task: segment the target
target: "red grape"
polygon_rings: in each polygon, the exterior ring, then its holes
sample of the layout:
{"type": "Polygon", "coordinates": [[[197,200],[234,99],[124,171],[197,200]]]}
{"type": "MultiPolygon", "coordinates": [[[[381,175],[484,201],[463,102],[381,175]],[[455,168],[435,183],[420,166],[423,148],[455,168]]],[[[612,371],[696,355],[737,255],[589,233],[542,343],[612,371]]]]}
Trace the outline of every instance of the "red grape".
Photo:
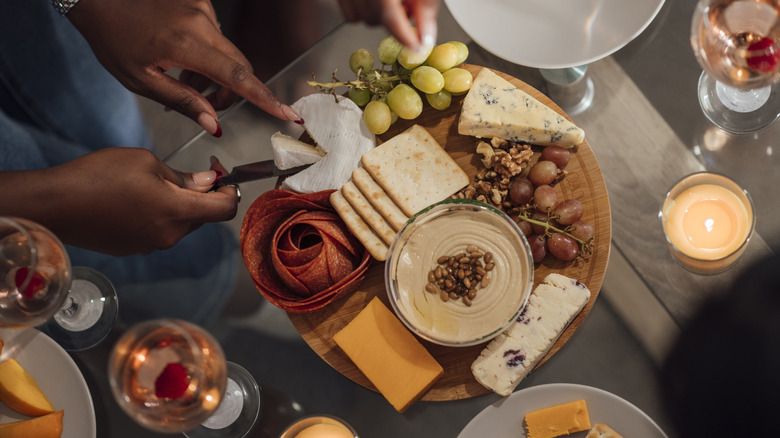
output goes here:
{"type": "Polygon", "coordinates": [[[532,234],[533,230],[531,223],[526,221],[521,220],[518,222],[518,226],[523,234],[526,236],[528,236],[532,234]]]}
{"type": "Polygon", "coordinates": [[[584,209],[580,201],[573,199],[569,199],[561,202],[554,208],[554,214],[560,224],[569,225],[577,221],[582,217],[584,209]]]}
{"type": "Polygon", "coordinates": [[[541,160],[552,161],[557,167],[562,169],[568,164],[570,157],[570,151],[564,147],[558,146],[548,146],[544,148],[541,154],[541,160]]]}
{"type": "Polygon", "coordinates": [[[518,205],[523,205],[529,202],[533,194],[534,188],[532,183],[525,177],[521,177],[517,176],[511,182],[509,192],[510,198],[512,202],[518,205]]]}
{"type": "Polygon", "coordinates": [[[558,202],[558,196],[555,190],[552,186],[544,184],[537,187],[534,191],[533,196],[537,209],[544,212],[551,211],[553,210],[558,202]]]}
{"type": "Polygon", "coordinates": [[[572,224],[569,233],[578,239],[583,241],[587,241],[591,239],[594,235],[594,229],[593,225],[586,221],[579,220],[572,224]]]}
{"type": "Polygon", "coordinates": [[[555,257],[564,261],[570,261],[577,257],[579,253],[579,246],[577,242],[569,236],[559,233],[553,233],[547,241],[547,250],[555,257]]]}
{"type": "MultiPolygon", "coordinates": [[[[546,223],[549,216],[545,213],[537,211],[532,214],[531,219],[545,223],[546,223]]],[[[546,232],[547,228],[541,225],[532,224],[533,233],[538,234],[543,234],[546,232]]]]}
{"type": "Polygon", "coordinates": [[[545,257],[547,252],[546,245],[546,237],[542,234],[536,234],[528,237],[528,241],[530,246],[533,259],[534,263],[538,263],[542,261],[545,257]]]}
{"type": "Polygon", "coordinates": [[[557,176],[558,169],[555,163],[551,161],[539,161],[532,166],[529,172],[528,179],[536,186],[552,183],[557,176]]]}

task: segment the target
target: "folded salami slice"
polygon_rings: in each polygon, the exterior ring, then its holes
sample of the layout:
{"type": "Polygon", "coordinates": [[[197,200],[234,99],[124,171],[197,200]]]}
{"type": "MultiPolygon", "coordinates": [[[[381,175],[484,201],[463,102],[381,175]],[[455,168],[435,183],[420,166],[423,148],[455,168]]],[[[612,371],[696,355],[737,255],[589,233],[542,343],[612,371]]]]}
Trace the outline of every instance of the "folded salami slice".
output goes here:
{"type": "Polygon", "coordinates": [[[243,259],[256,287],[267,300],[278,307],[291,312],[305,312],[318,309],[349,292],[354,291],[363,279],[372,259],[360,242],[353,236],[330,204],[329,198],[332,190],[307,194],[300,194],[283,190],[272,190],[258,197],[248,209],[241,227],[240,242],[243,259]]]}

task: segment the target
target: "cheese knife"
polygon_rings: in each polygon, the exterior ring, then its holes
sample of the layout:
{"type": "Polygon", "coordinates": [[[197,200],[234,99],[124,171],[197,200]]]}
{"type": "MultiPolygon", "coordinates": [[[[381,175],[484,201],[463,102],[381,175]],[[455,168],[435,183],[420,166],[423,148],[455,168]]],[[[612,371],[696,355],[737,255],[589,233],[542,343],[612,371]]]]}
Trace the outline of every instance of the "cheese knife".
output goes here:
{"type": "Polygon", "coordinates": [[[265,179],[275,177],[288,176],[299,172],[310,166],[311,164],[304,165],[287,169],[280,169],[275,165],[273,160],[265,160],[234,167],[228,175],[224,176],[217,181],[212,189],[214,190],[226,185],[234,185],[246,182],[265,179]]]}

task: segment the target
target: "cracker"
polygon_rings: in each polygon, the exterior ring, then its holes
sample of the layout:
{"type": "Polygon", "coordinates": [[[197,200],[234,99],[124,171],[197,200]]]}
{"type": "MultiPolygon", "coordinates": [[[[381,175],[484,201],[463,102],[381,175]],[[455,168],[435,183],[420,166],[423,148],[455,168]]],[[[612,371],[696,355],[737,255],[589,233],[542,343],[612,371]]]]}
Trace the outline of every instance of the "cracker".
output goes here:
{"type": "Polygon", "coordinates": [[[360,167],[352,171],[352,181],[365,197],[382,215],[391,226],[397,231],[401,229],[409,219],[400,209],[398,206],[376,182],[364,168],[360,167]]]}
{"type": "Polygon", "coordinates": [[[332,205],[349,229],[360,241],[374,258],[379,261],[386,261],[387,253],[389,248],[382,240],[361,217],[344,197],[340,190],[336,190],[330,196],[330,201],[332,205]]]}
{"type": "Polygon", "coordinates": [[[358,188],[351,182],[347,182],[341,188],[342,194],[355,210],[363,219],[386,244],[390,245],[395,237],[396,232],[362,194],[358,188]]]}
{"type": "Polygon", "coordinates": [[[429,205],[446,199],[469,183],[468,176],[426,130],[418,125],[413,126],[377,147],[363,154],[361,161],[364,168],[389,195],[407,216],[412,216],[429,205]]]}

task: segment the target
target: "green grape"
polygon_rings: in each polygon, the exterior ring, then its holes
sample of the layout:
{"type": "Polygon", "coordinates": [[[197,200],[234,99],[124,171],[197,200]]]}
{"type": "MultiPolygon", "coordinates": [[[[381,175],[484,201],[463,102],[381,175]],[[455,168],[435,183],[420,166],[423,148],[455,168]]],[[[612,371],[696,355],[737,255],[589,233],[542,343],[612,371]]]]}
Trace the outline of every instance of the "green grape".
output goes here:
{"type": "Polygon", "coordinates": [[[438,110],[443,110],[449,107],[451,103],[451,93],[445,90],[438,91],[440,92],[430,94],[426,94],[426,98],[429,104],[434,108],[438,110]]]}
{"type": "Polygon", "coordinates": [[[386,103],[379,101],[370,101],[363,111],[363,118],[367,128],[373,133],[377,135],[382,134],[388,130],[392,122],[392,116],[390,108],[386,103]]]}
{"type": "Polygon", "coordinates": [[[459,52],[455,45],[449,43],[445,43],[437,46],[433,49],[427,60],[427,64],[441,72],[447,71],[460,63],[456,62],[459,58],[459,52]]]}
{"type": "Polygon", "coordinates": [[[381,40],[377,49],[377,53],[379,62],[386,65],[391,65],[395,63],[403,46],[396,38],[391,35],[381,40]]]}
{"type": "Polygon", "coordinates": [[[423,107],[422,100],[419,94],[410,86],[406,84],[399,84],[387,94],[387,101],[390,108],[395,113],[401,118],[409,120],[416,118],[421,114],[423,107]]]}
{"type": "Polygon", "coordinates": [[[451,41],[448,43],[455,46],[458,51],[458,56],[455,65],[459,65],[466,61],[469,54],[469,50],[467,46],[463,43],[459,41],[451,41]]]}
{"type": "Polygon", "coordinates": [[[470,89],[472,81],[472,76],[470,72],[462,68],[458,68],[456,67],[442,73],[444,80],[444,89],[455,95],[461,94],[466,92],[470,89]]]}
{"type": "Polygon", "coordinates": [[[366,73],[370,71],[373,67],[374,63],[373,56],[369,50],[365,49],[359,49],[352,53],[349,59],[349,66],[353,73],[357,74],[362,68],[362,73],[366,73]]]}
{"type": "Polygon", "coordinates": [[[416,51],[407,47],[403,47],[399,52],[397,62],[406,69],[413,69],[423,64],[430,54],[433,48],[432,46],[422,46],[419,51],[416,51]]]}
{"type": "Polygon", "coordinates": [[[348,95],[351,100],[356,104],[361,107],[366,105],[371,99],[371,94],[368,89],[350,88],[348,91],[348,95]]]}
{"type": "Polygon", "coordinates": [[[398,118],[399,119],[398,115],[394,112],[391,111],[391,125],[392,125],[397,122],[398,118]]]}
{"type": "Polygon", "coordinates": [[[442,90],[444,86],[444,78],[438,70],[430,66],[419,66],[413,70],[410,79],[413,86],[419,90],[427,94],[436,93],[442,90]]]}

